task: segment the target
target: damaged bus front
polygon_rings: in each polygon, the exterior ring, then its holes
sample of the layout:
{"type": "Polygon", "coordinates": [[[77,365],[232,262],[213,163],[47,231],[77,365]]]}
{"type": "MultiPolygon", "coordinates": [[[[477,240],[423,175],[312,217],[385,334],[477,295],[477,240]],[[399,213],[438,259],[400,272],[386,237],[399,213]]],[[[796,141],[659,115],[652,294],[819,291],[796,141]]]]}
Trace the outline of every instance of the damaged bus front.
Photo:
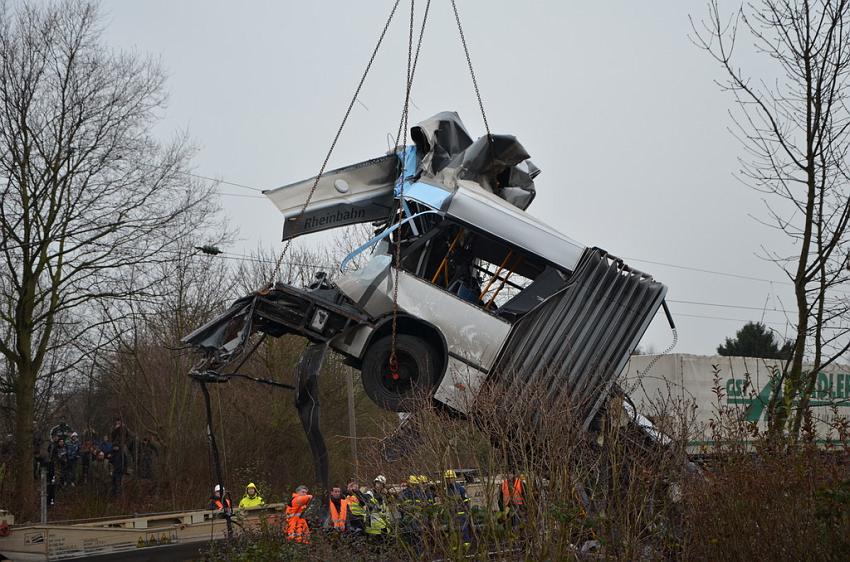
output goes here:
{"type": "Polygon", "coordinates": [[[473,141],[455,113],[443,112],[411,128],[412,144],[389,155],[323,174],[305,207],[316,178],[265,192],[284,214],[284,239],[356,223],[373,223],[376,235],[340,263],[341,274],[332,282],[320,274],[313,285],[304,288],[280,284],[238,300],[228,311],[183,339],[202,351],[206,359],[202,369],[218,373],[245,351],[253,334],[299,334],[322,349],[333,348],[361,372],[365,392],[380,406],[395,411],[408,411],[413,395],[427,391],[440,403],[463,415],[469,412],[483,383],[488,380],[514,390],[533,384],[546,388],[550,398],[584,405],[581,414],[587,429],[616,386],[614,381],[663,302],[667,287],[600,249],[578,243],[525,212],[535,197],[534,179],[540,172],[513,136],[491,135],[473,141]],[[356,271],[348,267],[356,255],[367,258],[356,271]]]}

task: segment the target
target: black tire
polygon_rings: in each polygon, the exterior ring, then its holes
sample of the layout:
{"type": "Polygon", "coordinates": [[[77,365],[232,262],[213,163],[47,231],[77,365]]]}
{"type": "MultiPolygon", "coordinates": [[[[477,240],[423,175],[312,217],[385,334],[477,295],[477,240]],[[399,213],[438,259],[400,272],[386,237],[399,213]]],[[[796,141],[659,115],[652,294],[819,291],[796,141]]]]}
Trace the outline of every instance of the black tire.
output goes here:
{"type": "Polygon", "coordinates": [[[389,362],[392,345],[392,336],[388,335],[374,342],[365,352],[361,370],[363,386],[368,396],[377,404],[387,410],[399,412],[409,411],[417,398],[421,398],[423,393],[432,391],[439,375],[438,371],[440,363],[437,359],[437,353],[429,343],[419,337],[399,333],[396,338],[396,355],[399,367],[395,377],[390,371],[389,362]]]}

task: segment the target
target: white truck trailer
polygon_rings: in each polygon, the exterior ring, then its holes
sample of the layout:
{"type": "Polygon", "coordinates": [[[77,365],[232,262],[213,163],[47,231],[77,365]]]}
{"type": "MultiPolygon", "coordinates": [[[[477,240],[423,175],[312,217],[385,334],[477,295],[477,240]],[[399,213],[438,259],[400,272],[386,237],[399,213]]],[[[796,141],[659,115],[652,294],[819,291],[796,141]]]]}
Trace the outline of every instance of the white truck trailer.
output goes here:
{"type": "MultiPolygon", "coordinates": [[[[629,393],[638,410],[651,418],[663,415],[685,416],[690,422],[689,450],[695,453],[710,452],[714,444],[710,423],[722,415],[726,421],[734,419],[756,423],[761,431],[767,430],[766,412],[774,389],[773,378],[782,368],[782,360],[741,357],[672,354],[663,356],[647,355],[632,356],[624,369],[620,381],[629,393]]],[[[840,441],[841,437],[836,429],[850,414],[850,366],[834,364],[819,372],[811,403],[813,424],[817,440],[821,443],[840,441]]]]}

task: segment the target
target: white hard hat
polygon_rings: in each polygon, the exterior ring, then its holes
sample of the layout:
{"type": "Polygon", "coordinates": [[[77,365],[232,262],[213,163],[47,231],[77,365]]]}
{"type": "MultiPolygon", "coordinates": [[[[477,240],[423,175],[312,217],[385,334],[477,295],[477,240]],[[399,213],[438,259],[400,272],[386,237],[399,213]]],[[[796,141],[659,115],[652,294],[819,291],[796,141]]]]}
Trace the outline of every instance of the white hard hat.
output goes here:
{"type": "Polygon", "coordinates": [[[220,485],[216,485],[214,488],[214,492],[219,492],[221,491],[221,487],[220,485]]]}
{"type": "Polygon", "coordinates": [[[383,484],[386,484],[387,480],[385,476],[381,475],[378,475],[374,480],[375,482],[379,482],[383,484]]]}

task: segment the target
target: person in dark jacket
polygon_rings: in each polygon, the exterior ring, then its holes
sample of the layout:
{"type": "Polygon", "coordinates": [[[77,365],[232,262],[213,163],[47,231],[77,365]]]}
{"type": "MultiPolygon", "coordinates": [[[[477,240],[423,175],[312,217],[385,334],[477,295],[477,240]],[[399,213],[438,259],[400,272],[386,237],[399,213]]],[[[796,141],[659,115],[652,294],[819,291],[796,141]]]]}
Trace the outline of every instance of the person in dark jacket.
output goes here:
{"type": "Polygon", "coordinates": [[[453,511],[447,514],[449,517],[454,519],[459,528],[465,548],[469,547],[471,540],[471,526],[469,520],[469,500],[466,494],[465,488],[461,483],[457,481],[457,476],[454,470],[450,469],[445,471],[444,476],[447,508],[453,511]]]}
{"type": "Polygon", "coordinates": [[[78,465],[80,453],[80,444],[78,432],[72,432],[66,444],[67,454],[68,459],[63,476],[65,483],[75,487],[76,479],[77,465],[78,465]]]}
{"type": "Polygon", "coordinates": [[[100,443],[99,448],[107,457],[111,455],[112,449],[112,444],[110,440],[108,435],[104,435],[100,443]]]}
{"type": "Polygon", "coordinates": [[[120,417],[115,417],[114,424],[110,434],[110,438],[113,446],[118,445],[125,453],[132,448],[133,435],[125,425],[120,417]]]}
{"type": "Polygon", "coordinates": [[[79,457],[79,460],[81,468],[81,474],[80,479],[83,484],[88,483],[90,479],[91,465],[94,458],[93,451],[93,444],[88,440],[83,443],[79,457]]]}
{"type": "Polygon", "coordinates": [[[33,479],[38,480],[40,476],[41,467],[48,461],[47,456],[47,448],[49,445],[45,443],[44,437],[42,433],[38,428],[37,423],[33,421],[33,451],[34,455],[33,462],[33,479]]]}
{"type": "Polygon", "coordinates": [[[68,455],[68,450],[64,440],[60,436],[57,440],[51,454],[51,458],[54,474],[59,474],[59,483],[60,487],[64,486],[68,483],[66,479],[68,474],[68,466],[69,462],[68,455]]]}
{"type": "Polygon", "coordinates": [[[46,477],[47,487],[46,493],[47,497],[47,503],[51,506],[55,504],[56,481],[57,459],[57,455],[56,451],[59,439],[58,435],[52,435],[51,439],[46,448],[44,458],[43,457],[46,477]]]}
{"type": "Polygon", "coordinates": [[[122,481],[126,470],[126,455],[122,449],[117,445],[113,445],[113,450],[109,460],[113,467],[112,472],[112,484],[111,493],[114,497],[120,494],[122,481]]]}
{"type": "Polygon", "coordinates": [[[144,437],[139,447],[138,456],[139,454],[139,468],[138,477],[142,479],[153,479],[153,472],[154,456],[158,454],[158,450],[148,437],[144,437]]]}

